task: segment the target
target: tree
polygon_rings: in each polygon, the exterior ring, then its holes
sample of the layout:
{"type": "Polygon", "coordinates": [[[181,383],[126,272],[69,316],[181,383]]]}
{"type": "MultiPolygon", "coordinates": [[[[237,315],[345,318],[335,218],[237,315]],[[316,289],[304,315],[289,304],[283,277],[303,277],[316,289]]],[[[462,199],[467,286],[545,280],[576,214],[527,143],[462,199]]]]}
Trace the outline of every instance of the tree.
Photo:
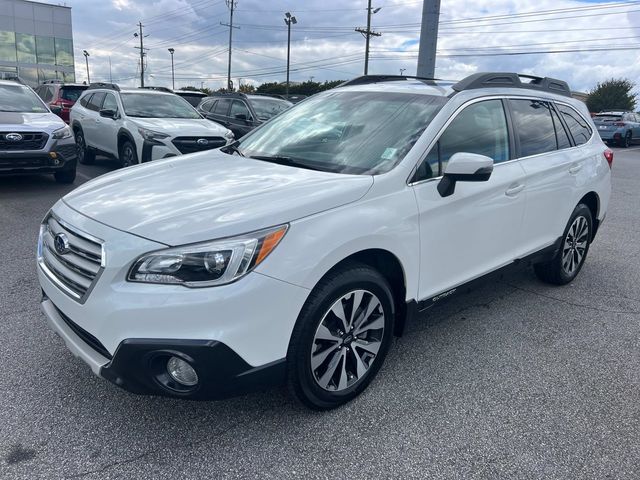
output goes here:
{"type": "MultiPolygon", "coordinates": [[[[344,82],[344,80],[335,80],[333,81],[326,81],[323,83],[310,81],[306,81],[298,84],[290,85],[289,93],[293,95],[310,95],[333,88],[344,82]]],[[[286,83],[271,82],[259,85],[256,91],[259,93],[284,95],[286,92],[286,83]]]]}
{"type": "Polygon", "coordinates": [[[611,79],[598,84],[593,90],[589,92],[586,102],[589,111],[594,112],[599,112],[609,110],[619,110],[630,111],[634,110],[637,99],[637,94],[631,92],[636,85],[628,79],[611,79]]]}
{"type": "Polygon", "coordinates": [[[241,84],[239,87],[239,92],[247,94],[248,93],[253,93],[257,90],[256,89],[253,85],[244,83],[246,84],[241,84]]]}

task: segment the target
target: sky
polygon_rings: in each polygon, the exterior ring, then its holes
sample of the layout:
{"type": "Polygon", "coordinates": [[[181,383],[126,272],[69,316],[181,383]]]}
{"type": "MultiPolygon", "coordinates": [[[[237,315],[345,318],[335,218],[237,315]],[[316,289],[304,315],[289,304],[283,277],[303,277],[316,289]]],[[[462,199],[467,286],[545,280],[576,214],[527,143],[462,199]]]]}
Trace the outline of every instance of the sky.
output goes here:
{"type": "MultiPolygon", "coordinates": [[[[573,90],[587,91],[605,79],[624,77],[640,84],[640,0],[619,2],[552,0],[442,0],[435,77],[454,81],[477,71],[507,71],[559,78],[568,81],[573,90]]],[[[216,89],[226,85],[229,28],[220,24],[229,22],[229,9],[225,0],[67,0],[65,4],[72,7],[76,72],[78,82],[86,79],[84,50],[89,51],[91,81],[113,81],[124,85],[139,86],[139,38],[133,37],[141,20],[144,33],[146,84],[171,87],[171,58],[168,48],[175,48],[175,87],[200,86],[216,89]]],[[[363,74],[365,38],[354,29],[366,26],[366,0],[237,0],[234,23],[232,57],[232,80],[253,84],[285,80],[287,35],[284,13],[289,11],[298,19],[291,32],[291,81],[348,79],[363,74]]],[[[383,34],[371,39],[369,74],[398,74],[415,75],[423,1],[409,0],[373,0],[372,7],[381,9],[372,16],[372,29],[383,34]]]]}

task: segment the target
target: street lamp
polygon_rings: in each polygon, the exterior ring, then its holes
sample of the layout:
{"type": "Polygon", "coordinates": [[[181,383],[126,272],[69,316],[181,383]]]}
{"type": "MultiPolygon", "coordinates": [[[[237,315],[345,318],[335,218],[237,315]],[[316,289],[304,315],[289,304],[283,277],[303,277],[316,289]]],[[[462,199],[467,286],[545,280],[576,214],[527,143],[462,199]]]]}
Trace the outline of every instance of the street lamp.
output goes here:
{"type": "Polygon", "coordinates": [[[290,12],[286,12],[284,20],[288,28],[288,32],[287,55],[287,63],[286,86],[286,95],[289,96],[289,88],[290,80],[289,82],[290,62],[290,49],[291,29],[291,25],[297,23],[297,20],[295,16],[292,16],[290,12]]]}
{"type": "Polygon", "coordinates": [[[87,80],[87,84],[91,84],[90,80],[89,67],[88,58],[90,55],[88,51],[87,50],[83,50],[83,55],[85,56],[86,66],[87,80]]]}
{"type": "Polygon", "coordinates": [[[171,55],[171,59],[172,79],[172,89],[175,90],[175,86],[174,69],[174,55],[175,49],[173,48],[169,48],[168,50],[171,55]]]}
{"type": "Polygon", "coordinates": [[[400,71],[400,76],[403,76],[403,74],[406,69],[407,68],[401,68],[399,69],[400,71]]]}

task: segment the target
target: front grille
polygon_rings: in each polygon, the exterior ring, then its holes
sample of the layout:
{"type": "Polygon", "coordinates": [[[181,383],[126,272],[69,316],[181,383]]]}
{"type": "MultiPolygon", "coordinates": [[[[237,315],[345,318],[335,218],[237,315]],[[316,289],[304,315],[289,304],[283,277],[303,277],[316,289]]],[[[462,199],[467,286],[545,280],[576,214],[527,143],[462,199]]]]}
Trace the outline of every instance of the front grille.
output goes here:
{"type": "Polygon", "coordinates": [[[39,248],[39,259],[46,268],[48,276],[68,295],[80,302],[84,301],[102,269],[102,246],[100,242],[56,219],[53,215],[49,215],[44,221],[39,248]],[[61,253],[56,249],[55,238],[59,235],[66,238],[68,245],[68,251],[61,253]]]}
{"type": "Polygon", "coordinates": [[[51,161],[50,157],[41,154],[36,156],[31,156],[27,158],[18,158],[20,157],[6,158],[0,155],[0,169],[10,169],[31,168],[46,167],[51,166],[51,161]]]}
{"type": "Polygon", "coordinates": [[[88,345],[97,352],[106,358],[110,360],[112,359],[112,355],[110,353],[98,339],[85,330],[75,323],[68,317],[63,313],[56,307],[57,312],[68,327],[79,337],[88,345]]]}
{"type": "Polygon", "coordinates": [[[224,146],[226,143],[226,139],[222,137],[176,137],[172,142],[181,153],[185,154],[208,150],[218,148],[224,146]],[[203,144],[203,140],[206,140],[206,144],[203,144]],[[200,143],[197,142],[202,139],[200,143]]]}
{"type": "Polygon", "coordinates": [[[38,150],[43,149],[48,139],[48,135],[43,132],[21,132],[8,131],[4,132],[0,132],[0,150],[7,151],[38,150]],[[10,140],[5,137],[12,134],[19,134],[22,138],[19,140],[10,140]]]}

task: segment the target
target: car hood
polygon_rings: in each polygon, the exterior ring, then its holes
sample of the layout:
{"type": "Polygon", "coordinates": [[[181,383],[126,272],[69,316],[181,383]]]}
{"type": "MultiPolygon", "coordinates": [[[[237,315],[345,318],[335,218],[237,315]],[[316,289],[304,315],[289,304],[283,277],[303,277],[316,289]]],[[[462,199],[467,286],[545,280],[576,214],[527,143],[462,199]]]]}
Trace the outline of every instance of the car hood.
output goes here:
{"type": "Polygon", "coordinates": [[[373,177],[330,173],[285,166],[223,153],[219,151],[207,151],[132,167],[100,177],[83,185],[64,197],[63,201],[78,212],[109,226],[169,245],[179,245],[241,234],[285,223],[358,200],[367,193],[373,183],[373,177]]]}
{"type": "Polygon", "coordinates": [[[131,118],[136,124],[144,128],[169,134],[173,136],[224,136],[228,129],[207,119],[193,119],[159,118],[131,118]]]}
{"type": "Polygon", "coordinates": [[[32,113],[10,112],[2,112],[0,115],[0,129],[5,130],[34,131],[45,131],[49,132],[64,127],[66,124],[58,116],[51,113],[32,113]]]}

